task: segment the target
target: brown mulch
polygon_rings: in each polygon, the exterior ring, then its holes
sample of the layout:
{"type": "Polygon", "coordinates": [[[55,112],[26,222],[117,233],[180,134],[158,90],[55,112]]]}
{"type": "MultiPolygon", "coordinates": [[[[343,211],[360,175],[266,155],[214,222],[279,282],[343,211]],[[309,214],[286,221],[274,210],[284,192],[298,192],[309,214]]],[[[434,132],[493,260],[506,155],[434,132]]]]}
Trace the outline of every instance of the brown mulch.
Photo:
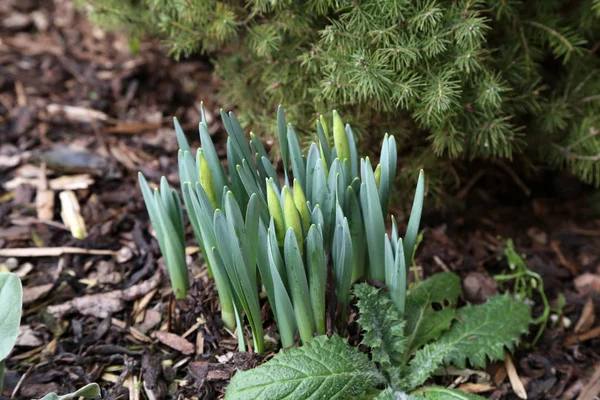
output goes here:
{"type": "MultiPolygon", "coordinates": [[[[261,360],[255,355],[236,352],[237,339],[221,328],[214,286],[207,273],[190,234],[188,263],[196,281],[186,301],[174,302],[137,185],[137,170],[156,183],[162,174],[177,188],[176,144],[171,118],[176,114],[188,134],[198,128],[200,100],[206,102],[211,133],[222,152],[225,135],[214,115],[214,84],[209,61],[199,58],[174,63],[157,42],[142,42],[134,55],[126,38],[92,28],[68,0],[0,2],[0,271],[10,270],[21,275],[26,295],[20,338],[9,360],[2,398],[38,398],[51,391],[66,393],[91,381],[101,384],[104,399],[164,398],[212,399],[221,396],[230,376],[239,368],[251,368],[261,360]],[[88,236],[76,240],[61,219],[61,191],[74,191],[88,236]]],[[[517,250],[525,255],[529,268],[543,276],[547,296],[554,309],[561,295],[567,304],[554,314],[537,345],[530,347],[530,336],[513,356],[517,374],[530,399],[593,400],[600,390],[600,211],[598,195],[571,178],[543,172],[525,182],[515,181],[505,165],[478,166],[477,179],[460,194],[460,206],[424,215],[425,234],[416,259],[423,277],[442,270],[457,272],[462,277],[466,300],[478,302],[499,290],[491,276],[508,268],[503,252],[505,238],[514,238],[517,250]]],[[[487,368],[488,378],[471,375],[466,378],[444,377],[440,382],[495,399],[518,399],[502,362],[487,368]]],[[[535,296],[534,315],[542,313],[540,299],[535,296]]]]}

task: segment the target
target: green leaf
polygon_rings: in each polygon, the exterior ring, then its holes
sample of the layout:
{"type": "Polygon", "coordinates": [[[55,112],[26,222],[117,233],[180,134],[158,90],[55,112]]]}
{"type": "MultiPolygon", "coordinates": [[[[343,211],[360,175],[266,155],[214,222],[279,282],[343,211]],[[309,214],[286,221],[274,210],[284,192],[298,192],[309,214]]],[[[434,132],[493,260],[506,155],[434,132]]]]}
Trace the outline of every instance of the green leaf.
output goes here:
{"type": "MultiPolygon", "coordinates": [[[[282,263],[275,235],[269,232],[267,241],[270,272],[273,286],[273,296],[275,300],[274,307],[274,311],[279,332],[281,337],[282,345],[285,348],[292,346],[294,343],[294,338],[297,327],[294,316],[295,315],[293,305],[279,271],[282,263]]],[[[270,230],[273,229],[273,221],[271,218],[271,223],[270,230]]]]}
{"type": "Polygon", "coordinates": [[[277,127],[279,139],[279,143],[283,164],[283,169],[285,174],[286,182],[287,184],[287,177],[288,179],[287,173],[289,165],[289,150],[287,134],[287,127],[285,119],[285,115],[283,107],[281,105],[278,107],[277,118],[277,127]]]}
{"type": "Polygon", "coordinates": [[[320,336],[300,347],[281,352],[265,364],[248,371],[240,371],[236,373],[226,391],[225,398],[229,400],[275,400],[279,399],[294,400],[317,399],[345,399],[362,394],[383,382],[383,377],[368,357],[349,345],[337,335],[330,337],[320,336]]]}
{"type": "Polygon", "coordinates": [[[229,183],[225,170],[216,151],[207,127],[203,122],[199,126],[199,134],[201,142],[202,151],[211,172],[217,198],[217,204],[222,204],[223,187],[228,185],[229,183]]]}
{"type": "Polygon", "coordinates": [[[411,393],[415,400],[481,400],[484,398],[457,390],[442,387],[432,386],[430,387],[424,387],[415,391],[411,393]]]}
{"type": "Polygon", "coordinates": [[[364,332],[362,344],[371,347],[372,360],[385,366],[389,366],[398,361],[405,347],[405,342],[404,331],[405,323],[400,316],[394,304],[385,293],[374,287],[364,283],[354,286],[354,294],[358,300],[357,304],[360,314],[358,322],[364,332]]]}
{"type": "Polygon", "coordinates": [[[303,189],[307,188],[306,187],[306,169],[304,157],[302,155],[301,150],[297,136],[293,127],[288,124],[287,136],[289,148],[292,167],[294,178],[298,180],[303,189]]]}
{"type": "Polygon", "coordinates": [[[454,365],[459,368],[465,368],[468,361],[474,368],[483,368],[488,360],[495,361],[504,359],[505,348],[512,350],[522,334],[526,333],[531,320],[530,306],[506,294],[489,298],[485,304],[475,306],[468,305],[458,310],[456,317],[457,321],[452,325],[451,329],[440,338],[440,343],[450,344],[455,349],[446,356],[445,362],[454,365]]]}
{"type": "Polygon", "coordinates": [[[393,383],[395,387],[403,391],[410,391],[422,385],[428,379],[429,379],[436,369],[442,364],[444,359],[450,352],[453,349],[451,345],[444,343],[434,343],[428,345],[417,351],[414,357],[407,366],[400,368],[401,375],[398,381],[393,383]]]}
{"type": "Polygon", "coordinates": [[[407,350],[404,357],[405,362],[414,351],[432,340],[439,338],[443,332],[448,329],[455,315],[455,309],[458,298],[461,293],[460,278],[454,273],[438,273],[423,281],[410,292],[406,299],[405,319],[406,319],[407,350]],[[434,302],[442,310],[436,311],[433,307],[434,302]]]}
{"type": "Polygon", "coordinates": [[[312,339],[314,330],[312,310],[310,300],[310,294],[305,270],[297,239],[293,229],[287,229],[284,244],[284,255],[287,275],[297,323],[301,339],[303,343],[307,343],[312,339]]]}
{"type": "Polygon", "coordinates": [[[410,216],[404,241],[404,252],[406,260],[407,269],[411,265],[414,254],[414,249],[418,234],[424,199],[424,190],[425,182],[423,169],[419,174],[416,191],[410,216]]]}
{"type": "Polygon", "coordinates": [[[175,127],[175,131],[178,144],[180,150],[184,151],[191,152],[190,146],[188,141],[176,117],[175,118],[174,116],[173,121],[175,127]]]}
{"type": "Polygon", "coordinates": [[[100,387],[95,383],[91,383],[74,392],[66,395],[59,396],[55,393],[51,393],[44,396],[41,400],[63,400],[78,399],[79,397],[83,397],[87,399],[92,399],[96,398],[101,395],[100,387]]]}
{"type": "Polygon", "coordinates": [[[326,329],[325,325],[326,293],[326,278],[327,274],[326,255],[323,246],[323,237],[321,228],[316,225],[312,225],[309,230],[307,238],[307,268],[309,283],[311,305],[316,329],[318,334],[325,334],[326,329]]]}
{"type": "Polygon", "coordinates": [[[22,305],[22,287],[21,282],[17,275],[10,273],[0,273],[0,361],[5,360],[12,349],[16,340],[18,333],[20,324],[22,305]]]}
{"type": "MultiPolygon", "coordinates": [[[[332,249],[333,267],[333,271],[335,283],[335,290],[338,303],[343,307],[342,315],[344,316],[349,302],[349,298],[352,274],[353,260],[353,250],[349,227],[347,219],[343,218],[340,225],[337,225],[334,235],[332,249]]],[[[338,204],[338,208],[341,215],[341,210],[338,204]]]]}
{"type": "Polygon", "coordinates": [[[385,228],[383,215],[373,172],[369,159],[367,159],[361,161],[361,174],[363,181],[361,185],[360,195],[364,213],[363,215],[369,256],[370,278],[383,282],[385,278],[384,243],[385,235],[385,228]]]}
{"type": "Polygon", "coordinates": [[[333,135],[336,153],[338,158],[340,161],[347,160],[351,163],[353,161],[349,158],[351,157],[350,151],[350,147],[344,126],[343,122],[337,111],[333,110],[333,135]]]}

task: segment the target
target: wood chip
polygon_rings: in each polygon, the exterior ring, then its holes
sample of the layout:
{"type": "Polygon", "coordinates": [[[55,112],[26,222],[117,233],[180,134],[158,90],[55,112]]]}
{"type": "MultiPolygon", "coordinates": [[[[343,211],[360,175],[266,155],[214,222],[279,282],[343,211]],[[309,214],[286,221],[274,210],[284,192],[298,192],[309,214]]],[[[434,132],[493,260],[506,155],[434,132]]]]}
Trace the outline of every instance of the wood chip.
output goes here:
{"type": "Polygon", "coordinates": [[[78,254],[101,255],[109,255],[113,256],[117,254],[115,251],[110,250],[92,249],[88,249],[73,247],[54,247],[40,248],[34,247],[32,248],[22,248],[0,249],[0,256],[7,257],[57,257],[66,254],[78,254]]]}
{"type": "Polygon", "coordinates": [[[527,394],[523,384],[517,372],[511,357],[509,353],[505,351],[505,364],[509,379],[514,392],[519,398],[523,399],[527,399],[527,394]]]}
{"type": "Polygon", "coordinates": [[[195,351],[195,347],[192,343],[178,335],[169,332],[159,331],[156,334],[157,339],[162,343],[174,349],[179,351],[185,355],[192,355],[195,351]]]}
{"type": "Polygon", "coordinates": [[[65,105],[55,104],[50,104],[46,106],[46,110],[51,116],[62,115],[69,120],[79,122],[84,122],[88,123],[95,120],[105,121],[109,119],[108,115],[100,111],[88,108],[65,105]]]}
{"type": "Polygon", "coordinates": [[[592,328],[595,322],[595,309],[593,301],[590,297],[582,310],[582,314],[575,327],[574,330],[575,333],[582,333],[587,331],[592,328]]]}
{"type": "Polygon", "coordinates": [[[34,347],[41,346],[44,342],[37,336],[36,336],[30,325],[20,325],[18,335],[14,346],[29,347],[34,347]]]}
{"type": "Polygon", "coordinates": [[[493,387],[495,386],[476,383],[467,383],[460,385],[457,389],[467,393],[477,394],[480,393],[488,392],[493,390],[497,388],[493,387]]]}
{"type": "Polygon", "coordinates": [[[82,218],[79,202],[73,191],[67,190],[59,193],[59,197],[61,204],[61,217],[64,223],[71,231],[74,238],[79,239],[84,239],[88,235],[84,219],[82,218]]]}

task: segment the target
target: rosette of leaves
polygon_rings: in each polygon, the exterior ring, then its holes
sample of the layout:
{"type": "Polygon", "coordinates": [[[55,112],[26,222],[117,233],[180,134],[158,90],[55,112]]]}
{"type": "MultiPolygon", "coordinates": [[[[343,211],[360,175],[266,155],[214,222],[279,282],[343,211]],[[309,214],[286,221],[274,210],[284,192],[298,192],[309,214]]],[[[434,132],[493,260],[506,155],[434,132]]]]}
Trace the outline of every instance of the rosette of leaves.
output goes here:
{"type": "MultiPolygon", "coordinates": [[[[383,139],[379,163],[374,169],[369,158],[358,158],[353,131],[334,110],[331,128],[320,118],[317,122],[315,140],[303,155],[294,127],[286,122],[284,112],[280,107],[276,123],[279,137],[282,177],[278,174],[263,145],[253,133],[248,140],[234,114],[220,112],[227,135],[227,171],[221,163],[209,133],[203,108],[200,126],[200,147],[193,152],[184,133],[175,119],[175,129],[179,145],[178,162],[184,203],[194,232],[218,291],[223,322],[231,330],[237,327],[240,349],[246,349],[243,334],[244,314],[252,333],[255,350],[261,354],[264,347],[259,290],[264,290],[274,315],[284,347],[293,346],[297,333],[304,344],[316,334],[325,334],[327,297],[340,306],[339,322],[343,324],[348,306],[351,283],[364,276],[389,285],[395,303],[403,311],[406,288],[406,267],[411,262],[422,210],[425,184],[422,171],[417,186],[413,208],[404,239],[399,236],[396,221],[391,217],[392,231],[388,236],[385,225],[397,162],[395,138],[387,135],[383,139]],[[332,297],[326,294],[328,270],[332,277],[332,297]]],[[[144,177],[140,173],[140,185],[176,295],[183,297],[188,286],[182,206],[177,195],[163,178],[154,195],[144,177]]]]}
{"type": "Polygon", "coordinates": [[[354,291],[360,316],[358,322],[364,331],[361,345],[370,350],[364,354],[336,334],[330,337],[320,336],[302,347],[284,350],[257,368],[236,373],[226,391],[226,399],[234,400],[249,399],[368,398],[384,400],[403,399],[452,399],[475,400],[481,397],[442,387],[425,385],[432,376],[444,374],[444,366],[483,368],[489,362],[503,359],[506,351],[512,350],[526,331],[531,319],[529,305],[508,295],[489,298],[485,304],[458,308],[457,301],[461,293],[460,279],[453,273],[439,273],[418,284],[406,297],[406,310],[401,313],[387,292],[364,283],[355,286],[354,291]]]}

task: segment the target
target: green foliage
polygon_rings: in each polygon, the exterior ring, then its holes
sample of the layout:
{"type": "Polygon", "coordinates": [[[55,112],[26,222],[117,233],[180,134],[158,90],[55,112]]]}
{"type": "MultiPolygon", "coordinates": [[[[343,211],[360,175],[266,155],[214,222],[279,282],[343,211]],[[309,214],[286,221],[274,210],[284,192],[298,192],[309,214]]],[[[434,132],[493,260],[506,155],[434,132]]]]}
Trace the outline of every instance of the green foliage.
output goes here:
{"type": "Polygon", "coordinates": [[[528,325],[531,321],[530,312],[530,307],[524,303],[506,294],[506,295],[489,298],[485,304],[477,306],[468,305],[458,310],[456,317],[456,322],[452,325],[451,329],[440,338],[440,343],[450,344],[454,349],[445,358],[446,362],[461,368],[465,368],[467,361],[475,368],[483,368],[488,360],[495,361],[503,359],[505,348],[511,349],[518,340],[522,334],[526,333],[528,325]]]}
{"type": "Polygon", "coordinates": [[[20,323],[22,303],[22,287],[20,279],[14,274],[10,273],[0,273],[0,393],[3,385],[4,367],[5,360],[13,348],[18,335],[20,323]]]}
{"type": "Polygon", "coordinates": [[[354,289],[354,294],[358,300],[357,306],[361,312],[358,321],[359,325],[364,329],[362,344],[370,347],[371,351],[372,361],[389,366],[398,362],[404,350],[405,346],[404,328],[406,323],[399,314],[394,304],[385,294],[373,287],[367,284],[357,284],[354,289]]]}
{"type": "Polygon", "coordinates": [[[535,345],[541,336],[548,322],[550,315],[552,309],[544,291],[544,283],[542,277],[535,272],[529,269],[523,257],[515,250],[513,239],[507,239],[505,248],[503,253],[509,265],[509,271],[505,271],[501,274],[495,275],[494,279],[500,282],[501,288],[508,282],[513,281],[514,283],[513,292],[519,295],[521,299],[532,299],[534,291],[537,291],[542,301],[544,308],[543,313],[533,322],[539,325],[538,331],[533,340],[532,345],[535,345]]]}
{"type": "MultiPolygon", "coordinates": [[[[285,104],[292,118],[301,123],[297,128],[301,141],[306,141],[311,127],[320,119],[317,109],[335,109],[348,116],[359,137],[392,129],[407,138],[403,148],[411,153],[406,162],[415,170],[425,167],[434,172],[432,183],[451,178],[447,162],[435,158],[490,157],[510,158],[525,149],[531,156],[554,167],[569,169],[584,181],[600,185],[600,144],[598,112],[600,108],[599,52],[593,49],[600,37],[597,27],[600,16],[598,0],[586,0],[573,4],[567,0],[543,0],[538,2],[494,0],[457,1],[443,0],[358,0],[314,0],[307,2],[244,0],[221,2],[209,0],[103,0],[79,1],[85,3],[91,19],[108,28],[121,27],[138,35],[143,32],[163,37],[175,58],[199,52],[210,53],[216,50],[216,70],[222,81],[220,96],[222,104],[236,104],[242,111],[239,122],[274,137],[276,131],[270,121],[270,114],[280,104],[285,104]]],[[[399,178],[415,182],[418,177],[407,175],[399,178]]],[[[345,158],[348,149],[344,146],[341,159],[345,158]]]]}
{"type": "Polygon", "coordinates": [[[415,350],[421,347],[430,341],[438,339],[443,332],[449,328],[454,318],[457,301],[461,293],[460,279],[454,273],[439,273],[417,285],[407,297],[406,319],[407,323],[406,329],[408,356],[415,350]],[[440,309],[434,309],[434,305],[440,309]]]}
{"type": "Polygon", "coordinates": [[[66,400],[83,398],[90,399],[94,399],[101,395],[100,387],[95,383],[91,383],[70,394],[60,396],[54,393],[47,394],[40,400],[66,400]]]}
{"type": "Polygon", "coordinates": [[[225,399],[263,399],[274,400],[278,399],[299,400],[311,398],[318,399],[344,399],[364,393],[368,389],[383,383],[383,377],[374,364],[370,363],[367,356],[349,345],[340,336],[334,335],[330,338],[321,335],[301,347],[280,352],[268,362],[252,370],[237,372],[231,380],[226,392],[225,399]]]}
{"type": "Polygon", "coordinates": [[[421,386],[445,364],[464,368],[468,360],[473,367],[484,367],[488,359],[493,360],[503,359],[505,348],[511,350],[530,323],[529,306],[507,295],[490,298],[485,304],[477,306],[468,305],[456,311],[456,301],[460,293],[460,286],[455,287],[458,277],[449,273],[440,273],[422,282],[408,295],[407,305],[415,302],[423,314],[432,301],[446,301],[446,308],[453,310],[456,317],[449,329],[446,325],[427,340],[413,341],[414,348],[406,346],[405,327],[406,323],[388,294],[365,283],[357,284],[354,290],[360,314],[358,322],[364,331],[361,345],[369,348],[370,362],[366,355],[359,353],[336,335],[330,339],[322,335],[299,348],[281,352],[272,359],[254,370],[236,373],[226,392],[226,398],[233,400],[251,398],[287,398],[291,399],[328,398],[332,392],[337,394],[334,398],[349,398],[347,391],[338,392],[339,388],[353,387],[353,395],[381,400],[454,399],[474,400],[480,397],[445,388],[421,386]],[[363,376],[367,372],[369,378],[342,386],[341,378],[363,376]],[[443,291],[440,295],[424,296],[426,290],[443,291]],[[333,379],[332,372],[335,368],[339,375],[333,379]],[[357,359],[349,363],[349,354],[357,359]]]}
{"type": "MultiPolygon", "coordinates": [[[[400,239],[396,224],[392,231],[392,240],[387,236],[385,226],[389,198],[395,178],[397,161],[395,138],[385,135],[376,177],[369,159],[358,158],[353,130],[334,111],[333,146],[327,137],[330,130],[324,120],[317,125],[317,141],[310,145],[307,155],[303,155],[294,127],[286,122],[283,108],[279,108],[276,126],[280,137],[280,153],[285,157],[282,183],[261,142],[252,133],[248,141],[236,116],[222,111],[221,115],[227,134],[227,174],[223,167],[210,137],[203,108],[201,108],[202,120],[199,126],[201,148],[193,152],[178,122],[174,121],[179,150],[178,163],[184,202],[196,238],[215,282],[220,299],[224,324],[230,329],[238,328],[239,349],[245,349],[244,320],[249,322],[256,352],[262,353],[265,344],[258,283],[263,287],[274,314],[284,348],[293,346],[297,332],[303,344],[310,341],[315,333],[325,334],[327,271],[331,268],[336,301],[341,310],[338,320],[344,325],[353,281],[366,276],[387,284],[401,313],[406,295],[406,261],[411,262],[414,251],[408,244],[415,244],[424,198],[424,173],[421,172],[405,240],[400,239]]],[[[154,195],[144,177],[140,174],[140,185],[176,295],[183,298],[188,288],[183,215],[179,197],[163,177],[154,195]]]]}

